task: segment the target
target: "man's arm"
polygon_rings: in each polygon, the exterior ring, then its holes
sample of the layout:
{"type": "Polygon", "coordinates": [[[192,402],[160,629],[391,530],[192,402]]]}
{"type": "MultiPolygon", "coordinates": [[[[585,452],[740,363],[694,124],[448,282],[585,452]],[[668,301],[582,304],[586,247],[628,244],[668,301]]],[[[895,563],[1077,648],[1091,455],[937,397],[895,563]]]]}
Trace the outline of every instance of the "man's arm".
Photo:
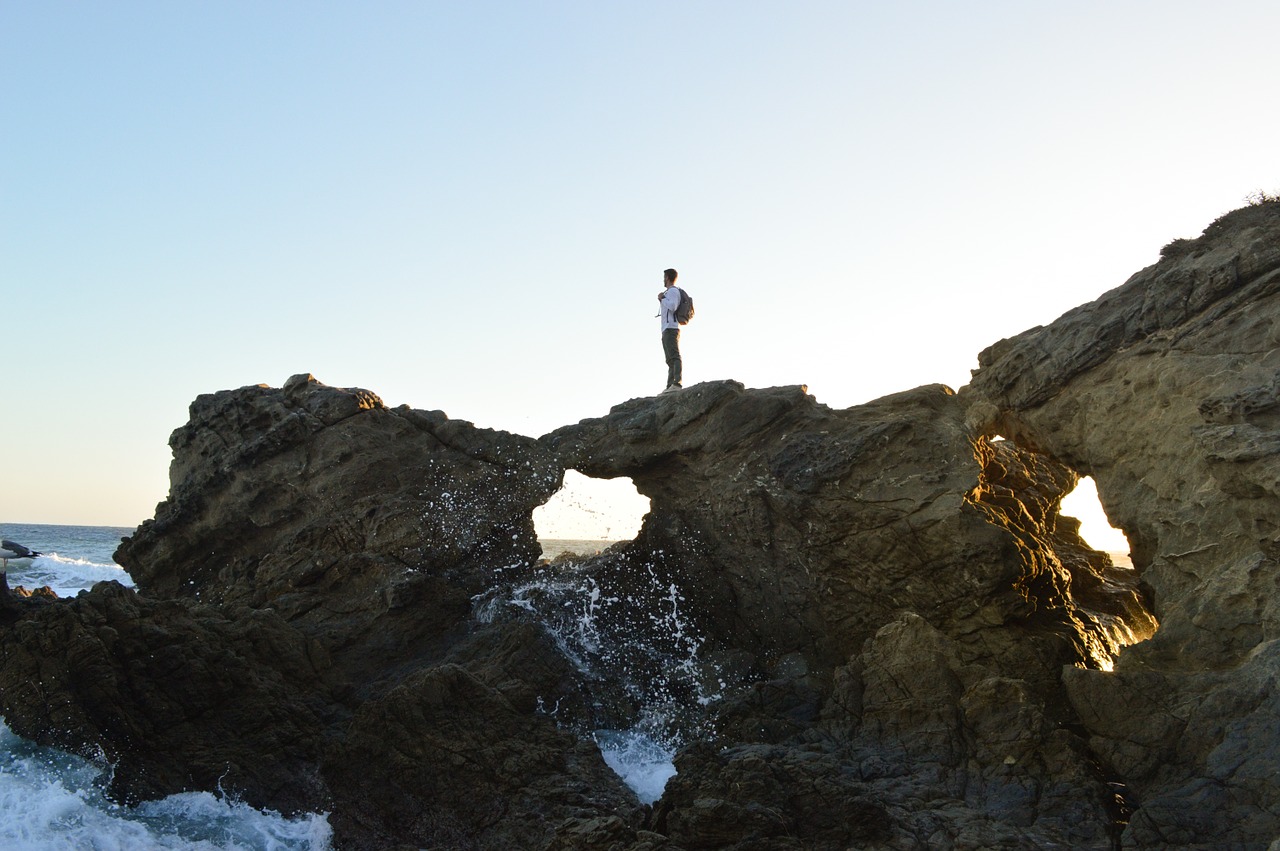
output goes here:
{"type": "Polygon", "coordinates": [[[663,308],[674,312],[678,309],[680,302],[680,290],[675,287],[669,287],[660,297],[663,308]]]}

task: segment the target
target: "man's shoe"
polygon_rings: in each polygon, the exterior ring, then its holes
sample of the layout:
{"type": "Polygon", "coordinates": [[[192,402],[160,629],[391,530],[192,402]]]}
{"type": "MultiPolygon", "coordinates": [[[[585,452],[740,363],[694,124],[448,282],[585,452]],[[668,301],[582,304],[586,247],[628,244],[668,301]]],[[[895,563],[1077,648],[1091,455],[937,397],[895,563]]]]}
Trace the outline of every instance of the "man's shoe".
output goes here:
{"type": "Polygon", "coordinates": [[[681,385],[677,384],[673,384],[668,386],[662,391],[660,395],[663,395],[671,393],[676,392],[682,389],[681,385]]]}

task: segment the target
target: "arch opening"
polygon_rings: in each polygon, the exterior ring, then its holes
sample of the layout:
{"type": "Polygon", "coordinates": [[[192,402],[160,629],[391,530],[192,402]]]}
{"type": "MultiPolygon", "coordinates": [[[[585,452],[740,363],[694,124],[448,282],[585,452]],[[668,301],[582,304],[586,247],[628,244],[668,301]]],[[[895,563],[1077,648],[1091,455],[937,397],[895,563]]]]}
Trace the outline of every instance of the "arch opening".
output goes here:
{"type": "Polygon", "coordinates": [[[566,551],[590,556],[618,542],[634,540],[650,507],[650,500],[639,493],[630,478],[601,479],[589,477],[570,468],[565,474],[563,486],[548,501],[533,511],[533,521],[544,558],[553,559],[566,551]]]}
{"type": "Polygon", "coordinates": [[[996,435],[975,444],[982,471],[978,485],[970,495],[971,502],[986,514],[989,523],[1007,531],[1015,541],[1024,569],[1016,587],[1046,611],[1065,615],[1083,652],[1079,663],[1109,671],[1122,648],[1152,636],[1158,626],[1129,557],[1130,544],[1120,530],[1112,528],[1100,503],[1095,482],[1052,457],[996,435]]]}
{"type": "Polygon", "coordinates": [[[1074,489],[1063,497],[1060,506],[1060,513],[1080,521],[1080,537],[1092,548],[1109,554],[1116,565],[1131,568],[1130,543],[1122,530],[1112,526],[1100,502],[1096,485],[1092,477],[1082,476],[1074,489]]]}
{"type": "Polygon", "coordinates": [[[568,469],[561,489],[532,514],[544,561],[535,575],[512,590],[511,601],[536,615],[572,664],[588,676],[591,705],[575,720],[573,706],[562,709],[559,702],[545,711],[593,740],[605,762],[645,805],[655,803],[676,771],[673,757],[686,740],[682,700],[686,691],[696,692],[708,676],[699,655],[702,640],[675,585],[664,586],[651,559],[631,563],[626,553],[611,552],[591,559],[615,544],[634,540],[652,506],[629,478],[599,479],[568,469]]]}

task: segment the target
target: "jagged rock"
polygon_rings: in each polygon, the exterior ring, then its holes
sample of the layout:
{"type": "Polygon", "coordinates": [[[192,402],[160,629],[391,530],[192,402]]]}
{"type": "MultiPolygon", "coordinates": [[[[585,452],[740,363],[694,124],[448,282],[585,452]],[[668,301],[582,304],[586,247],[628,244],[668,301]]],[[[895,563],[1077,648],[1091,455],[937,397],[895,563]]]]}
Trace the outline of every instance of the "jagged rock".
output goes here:
{"type": "Polygon", "coordinates": [[[236,789],[249,801],[286,811],[322,809],[328,799],[316,769],[322,752],[316,736],[332,710],[322,683],[327,660],[321,650],[271,612],[240,607],[214,608],[181,600],[151,601],[112,581],[57,605],[32,599],[7,632],[0,660],[0,709],[12,730],[43,744],[59,746],[112,765],[110,792],[131,803],[188,789],[236,789]]]}
{"type": "Polygon", "coordinates": [[[535,848],[550,840],[558,824],[569,818],[589,818],[635,806],[633,800],[590,742],[558,729],[550,719],[513,704],[461,666],[446,665],[415,673],[382,697],[364,703],[353,720],[343,744],[332,752],[324,772],[335,795],[334,828],[349,849],[381,849],[392,841],[407,841],[417,847],[452,848],[535,848]]]}
{"type": "Polygon", "coordinates": [[[842,745],[844,764],[855,766],[872,794],[901,808],[896,830],[931,848],[975,834],[999,838],[998,847],[1036,848],[1061,844],[1079,848],[1109,847],[1115,819],[1111,788],[1079,738],[1063,727],[1058,694],[1040,691],[1030,682],[1003,676],[989,667],[966,662],[957,651],[959,646],[915,614],[906,613],[877,632],[860,656],[838,673],[822,722],[842,745]]]}
{"type": "Polygon", "coordinates": [[[757,848],[838,849],[874,846],[892,836],[892,819],[882,804],[869,794],[869,789],[840,762],[821,752],[761,745],[736,747],[721,752],[701,743],[685,750],[677,760],[678,775],[669,783],[657,826],[680,848],[752,849],[757,848]]]}
{"type": "Polygon", "coordinates": [[[489,588],[499,571],[532,563],[539,552],[531,512],[560,486],[564,470],[533,440],[406,407],[389,409],[370,391],[327,387],[308,375],[296,375],[281,389],[259,386],[201,396],[191,406],[191,422],[174,432],[170,495],[151,519],[123,542],[115,557],[146,594],[271,609],[324,646],[333,659],[333,677],[341,688],[357,690],[372,681],[442,658],[468,630],[472,597],[489,588]]]}
{"type": "MultiPolygon", "coordinates": [[[[636,573],[641,579],[616,593],[638,595],[654,570],[683,591],[693,618],[712,646],[748,651],[765,672],[796,653],[814,670],[829,670],[847,660],[875,630],[903,610],[916,611],[984,658],[997,656],[1008,669],[1026,676],[1057,678],[1058,665],[1109,658],[1108,632],[1066,593],[1072,577],[1056,548],[1071,535],[1055,527],[1056,506],[1076,478],[1061,468],[1023,503],[1003,481],[1025,458],[974,439],[964,421],[965,408],[945,386],[924,387],[839,412],[821,405],[799,387],[751,391],[729,381],[698,385],[677,394],[615,406],[607,417],[562,428],[542,438],[568,466],[595,477],[628,476],[653,505],[644,529],[625,557],[604,558],[601,574],[636,573]],[[1002,488],[1008,502],[1004,516],[992,509],[1002,488]]],[[[1144,611],[1133,587],[1117,575],[1094,572],[1090,581],[1111,591],[1091,598],[1100,614],[1145,628],[1144,611]]],[[[1075,559],[1071,567],[1089,573],[1091,564],[1075,559]]],[[[1086,549],[1076,537],[1074,554],[1086,549]]]]}
{"type": "MultiPolygon", "coordinates": [[[[542,633],[514,623],[497,636],[475,628],[471,599],[505,575],[520,575],[539,555],[531,511],[559,487],[563,470],[535,440],[474,427],[436,412],[387,408],[369,391],[331,388],[304,374],[276,389],[260,386],[202,396],[193,403],[190,423],[174,432],[170,497],[115,555],[138,582],[138,593],[103,584],[69,602],[11,600],[0,614],[9,651],[0,664],[0,702],[13,729],[39,741],[99,755],[113,763],[113,794],[130,801],[192,789],[225,789],[260,807],[333,811],[339,844],[357,843],[370,834],[393,842],[413,835],[395,813],[375,805],[378,791],[345,776],[349,768],[387,770],[361,778],[377,783],[392,768],[369,759],[349,767],[339,755],[357,751],[362,735],[388,734],[424,741],[424,731],[400,717],[395,731],[362,728],[359,723],[406,689],[403,680],[457,657],[512,715],[538,730],[538,698],[582,694],[574,672],[542,633]]],[[[565,778],[588,777],[611,808],[630,799],[595,749],[561,733],[538,746],[537,759],[566,764],[565,778]]],[[[476,714],[470,707],[473,739],[520,742],[502,713],[476,714]]],[[[525,838],[546,833],[541,812],[525,838]]],[[[449,766],[425,763],[419,767],[445,777],[449,766]]],[[[444,822],[452,817],[440,803],[431,809],[444,822]]],[[[461,798],[484,797],[474,783],[461,798]]],[[[521,835],[519,829],[504,825],[501,836],[521,835]]],[[[470,824],[472,840],[484,829],[470,824]]]]}
{"type": "MultiPolygon", "coordinates": [[[[975,834],[1030,848],[1056,842],[1108,846],[1115,815],[1110,788],[1078,737],[1061,727],[1073,721],[1059,682],[1062,665],[1108,665],[1120,647],[1154,627],[1130,571],[1122,571],[1078,540],[1078,524],[1057,517],[1058,505],[1078,477],[1052,459],[972,433],[965,405],[945,387],[926,387],[839,412],[818,404],[799,387],[751,391],[731,381],[616,406],[607,417],[568,426],[542,438],[568,465],[593,476],[628,476],[653,505],[642,532],[626,551],[593,559],[590,576],[603,599],[630,601],[659,597],[663,588],[679,589],[680,632],[697,634],[701,653],[746,653],[755,672],[739,692],[729,692],[704,728],[734,754],[740,749],[786,778],[755,808],[724,799],[710,773],[678,774],[663,801],[674,842],[692,847],[739,847],[732,842],[778,841],[814,818],[795,796],[812,781],[780,767],[811,747],[818,732],[836,742],[806,764],[837,785],[857,777],[862,793],[898,813],[897,839],[928,844],[975,834]],[[946,817],[914,803],[947,801],[946,817]],[[1013,699],[1018,710],[992,706],[997,696],[1013,699]],[[897,763],[894,771],[864,770],[888,759],[897,763]],[[825,694],[833,699],[818,721],[825,694]]],[[[635,643],[639,629],[628,625],[610,643],[635,643]]],[[[869,840],[836,831],[830,847],[869,840]]],[[[660,682],[667,672],[653,669],[645,676],[660,682]]],[[[635,673],[629,657],[615,667],[635,673]]]]}
{"type": "MultiPolygon", "coordinates": [[[[536,442],[405,409],[388,411],[366,392],[329,388],[303,375],[279,391],[259,386],[201,398],[175,437],[174,488],[154,519],[123,544],[117,557],[139,580],[140,595],[187,612],[260,612],[319,662],[304,670],[270,648],[241,649],[245,667],[283,685],[268,698],[288,720],[261,713],[264,729],[292,729],[301,769],[229,745],[222,725],[119,763],[120,783],[137,795],[213,786],[206,774],[179,775],[184,766],[235,762],[234,789],[255,803],[326,801],[340,846],[371,847],[398,842],[501,848],[528,842],[583,843],[630,800],[586,736],[594,727],[624,727],[646,710],[636,695],[645,688],[687,739],[736,728],[752,760],[779,760],[777,786],[821,784],[823,794],[777,805],[777,822],[741,818],[734,803],[703,808],[722,793],[698,788],[714,776],[692,770],[652,823],[627,818],[626,842],[653,843],[644,830],[662,825],[694,844],[712,842],[733,825],[771,841],[800,824],[812,842],[854,841],[891,810],[920,820],[892,800],[947,797],[954,810],[928,833],[996,832],[1000,819],[1041,826],[1035,836],[1078,837],[1080,829],[1053,831],[1006,788],[1006,770],[965,796],[955,790],[972,746],[952,723],[935,744],[952,752],[909,755],[936,775],[926,783],[905,783],[910,761],[867,801],[834,821],[814,815],[842,796],[875,749],[924,740],[933,715],[889,700],[876,710],[875,658],[862,645],[904,610],[917,611],[975,683],[1004,672],[1042,704],[1060,665],[1108,658],[1104,632],[1068,594],[1073,570],[1112,590],[1098,605],[1118,621],[1142,612],[1134,594],[1098,571],[1068,527],[1056,528],[1056,503],[1075,480],[1069,472],[1011,448],[974,441],[954,393],[927,387],[840,413],[818,405],[798,388],[752,391],[728,381],[629,404],[536,442]],[[571,464],[597,475],[629,473],[655,501],[639,539],[579,564],[537,565],[530,516],[571,464]],[[555,572],[561,586],[577,570],[593,602],[591,678],[566,663],[530,612],[534,599],[503,607],[492,599],[496,587],[536,583],[540,571],[555,572]],[[854,670],[863,702],[854,713],[818,720],[835,675],[854,670]],[[841,730],[857,758],[829,748],[817,762],[802,754],[811,735],[836,736],[841,730]],[[308,786],[284,794],[291,766],[308,786]]],[[[129,750],[88,720],[68,724],[62,742],[129,750]]],[[[216,657],[230,640],[192,627],[182,642],[216,657]]],[[[1030,762],[1018,788],[1047,789],[1046,763],[1030,762]]],[[[96,677],[130,667],[132,655],[106,650],[96,677]]],[[[966,690],[955,687],[937,712],[959,720],[966,690]]],[[[154,708],[118,702],[121,714],[147,716],[154,708]]],[[[894,662],[906,675],[919,660],[910,653],[894,662]]],[[[243,712],[257,712],[259,695],[247,689],[243,712]]],[[[557,604],[570,626],[582,613],[557,604]]],[[[1082,822],[1106,821],[1100,804],[1082,822]]],[[[180,711],[202,703],[184,692],[180,711]]],[[[893,834],[919,836],[916,823],[893,834]]]]}

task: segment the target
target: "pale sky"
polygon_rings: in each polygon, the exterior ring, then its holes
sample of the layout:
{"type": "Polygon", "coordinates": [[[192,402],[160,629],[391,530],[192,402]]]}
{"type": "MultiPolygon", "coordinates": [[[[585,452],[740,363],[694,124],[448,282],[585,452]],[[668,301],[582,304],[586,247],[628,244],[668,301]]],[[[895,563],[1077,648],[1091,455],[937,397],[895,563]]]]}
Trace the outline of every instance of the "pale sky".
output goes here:
{"type": "Polygon", "coordinates": [[[138,525],[167,494],[168,439],[196,395],[310,373],[329,385],[367,387],[385,400],[534,436],[663,389],[665,374],[655,307],[663,268],[676,267],[699,312],[684,334],[685,384],[730,377],[753,387],[806,383],[821,403],[840,408],[927,383],[965,384],[980,349],[1096,298],[1258,191],[1280,192],[1279,5],[1274,0],[1010,2],[283,2],[76,2],[5,0],[0,5],[0,307],[4,317],[1,522],[138,525]]]}

